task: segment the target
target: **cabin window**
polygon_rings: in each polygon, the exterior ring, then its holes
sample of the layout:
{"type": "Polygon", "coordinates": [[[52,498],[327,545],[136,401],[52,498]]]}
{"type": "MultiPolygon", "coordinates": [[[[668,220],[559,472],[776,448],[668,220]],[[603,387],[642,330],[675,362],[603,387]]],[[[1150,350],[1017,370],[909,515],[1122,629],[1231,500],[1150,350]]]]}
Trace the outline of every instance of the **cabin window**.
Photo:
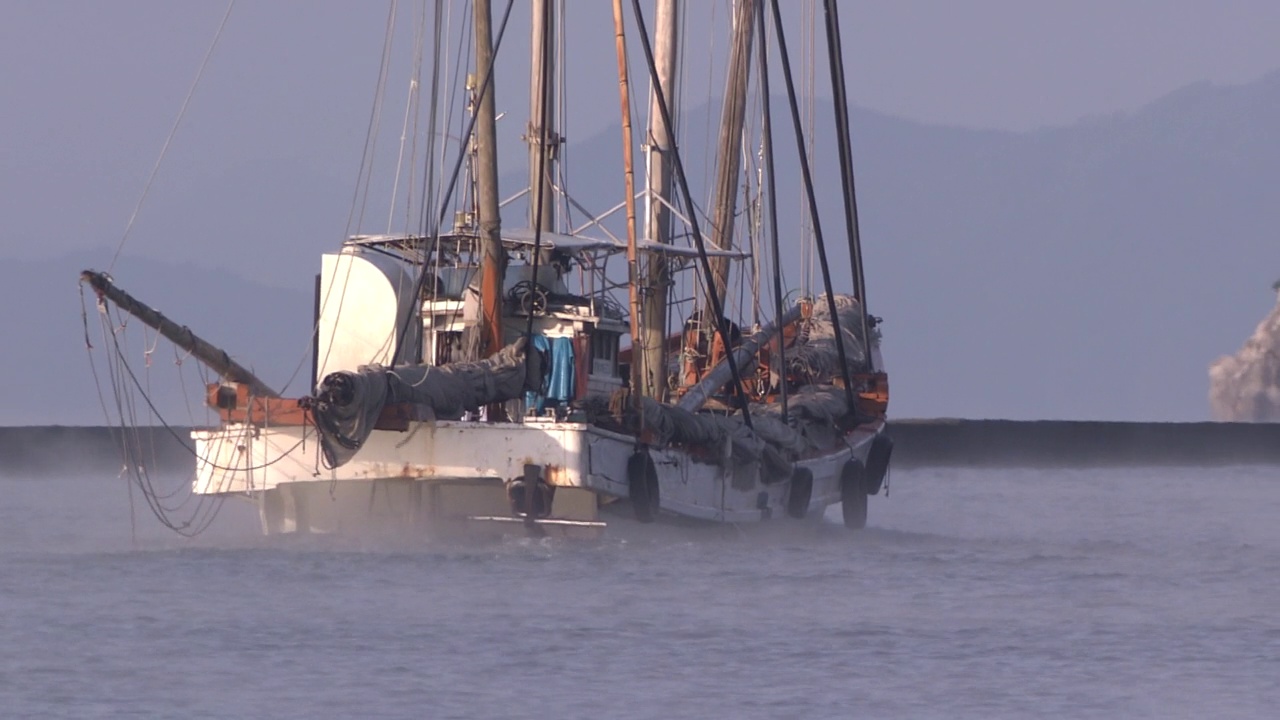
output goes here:
{"type": "Polygon", "coordinates": [[[591,372],[593,375],[613,377],[617,375],[618,349],[620,337],[620,333],[601,331],[597,330],[591,334],[591,350],[592,368],[591,372]]]}

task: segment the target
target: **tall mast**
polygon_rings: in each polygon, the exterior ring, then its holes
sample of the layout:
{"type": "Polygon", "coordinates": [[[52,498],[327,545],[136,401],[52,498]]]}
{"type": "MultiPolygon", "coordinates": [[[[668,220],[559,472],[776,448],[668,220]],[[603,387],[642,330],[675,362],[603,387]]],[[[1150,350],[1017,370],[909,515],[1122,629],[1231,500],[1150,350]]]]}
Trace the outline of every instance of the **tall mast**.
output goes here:
{"type": "MultiPolygon", "coordinates": [[[[654,84],[661,87],[657,66],[640,5],[640,0],[631,0],[632,7],[648,71],[654,84]]],[[[743,423],[749,429],[753,427],[749,406],[734,353],[730,352],[724,356],[730,372],[734,394],[739,405],[743,423]]],[[[714,284],[703,235],[700,230],[697,213],[691,211],[687,219],[690,227],[692,239],[696,246],[705,285],[709,287],[714,284]]],[[[693,210],[695,206],[678,148],[673,137],[670,149],[670,157],[674,175],[684,206],[693,210]]],[[[717,330],[724,347],[730,347],[730,328],[716,296],[713,292],[710,296],[712,317],[717,319],[717,330]]],[[[657,101],[659,115],[664,126],[670,130],[675,124],[666,101],[665,94],[659,91],[654,96],[657,101]]]]}
{"type": "MultiPolygon", "coordinates": [[[[784,325],[784,300],[781,281],[781,256],[778,233],[776,180],[772,137],[771,98],[769,79],[767,32],[764,5],[761,1],[757,7],[757,26],[760,44],[758,52],[760,93],[762,98],[761,137],[765,190],[763,194],[767,204],[768,229],[772,253],[774,302],[775,316],[780,327],[784,325]]],[[[779,331],[776,350],[777,366],[783,369],[779,377],[779,394],[782,420],[787,422],[789,409],[786,374],[786,354],[783,334],[779,331]]]]}
{"type": "Polygon", "coordinates": [[[532,28],[530,74],[531,81],[530,104],[530,120],[527,127],[526,140],[529,145],[529,167],[530,179],[529,224],[531,228],[541,219],[541,230],[545,232],[554,231],[554,199],[551,180],[555,175],[554,165],[559,138],[555,133],[551,113],[543,113],[543,103],[551,102],[554,95],[554,66],[543,72],[544,56],[548,64],[553,63],[554,53],[543,53],[544,44],[554,47],[554,12],[555,0],[531,0],[532,28]],[[545,134],[540,126],[542,117],[548,117],[545,134]],[[542,206],[541,214],[535,206],[540,197],[542,206]],[[539,177],[539,167],[544,169],[539,177]],[[544,88],[544,77],[548,82],[544,88]]]}
{"type": "MultiPolygon", "coordinates": [[[[501,241],[501,226],[498,201],[498,183],[496,141],[495,82],[493,78],[487,83],[481,82],[480,93],[476,106],[476,199],[481,257],[482,354],[487,357],[497,352],[503,346],[502,319],[502,282],[506,267],[506,257],[501,241]]],[[[476,37],[476,78],[489,78],[493,57],[490,0],[474,0],[474,21],[476,37]]]]}
{"type": "Polygon", "coordinates": [[[633,348],[630,372],[631,397],[637,401],[635,406],[639,407],[638,401],[642,388],[641,358],[637,349],[639,334],[639,272],[636,236],[636,215],[634,190],[633,139],[632,134],[629,77],[621,0],[612,0],[615,29],[615,41],[618,66],[623,147],[628,269],[630,330],[633,348]]]}
{"type": "MultiPolygon", "coordinates": [[[[750,70],[751,49],[756,17],[755,0],[736,0],[733,31],[717,149],[717,174],[713,204],[712,244],[717,248],[728,249],[732,244],[737,193],[741,167],[741,152],[750,70]]],[[[711,263],[715,287],[706,289],[708,293],[714,291],[722,305],[725,298],[729,267],[728,258],[713,257],[711,263]]],[[[712,303],[708,299],[704,304],[704,317],[708,319],[712,303]]]]}
{"type": "MultiPolygon", "coordinates": [[[[670,213],[665,203],[671,201],[672,163],[667,154],[672,146],[670,134],[662,119],[656,93],[661,92],[673,117],[676,113],[676,73],[678,46],[678,19],[680,0],[658,0],[654,25],[654,60],[659,87],[651,88],[647,135],[646,212],[645,239],[670,244],[670,213]]],[[[666,390],[667,297],[671,284],[667,260],[659,254],[649,254],[642,306],[642,328],[633,359],[641,358],[641,393],[662,400],[666,390]]]]}

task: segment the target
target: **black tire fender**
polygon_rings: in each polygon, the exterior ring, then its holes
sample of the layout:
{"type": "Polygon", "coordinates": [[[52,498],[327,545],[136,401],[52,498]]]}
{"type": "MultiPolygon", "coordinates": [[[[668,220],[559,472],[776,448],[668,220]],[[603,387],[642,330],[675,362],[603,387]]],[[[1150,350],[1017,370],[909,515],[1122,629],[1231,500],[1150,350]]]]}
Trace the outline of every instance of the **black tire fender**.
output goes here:
{"type": "Polygon", "coordinates": [[[790,481],[790,487],[788,492],[786,510],[788,515],[793,518],[802,519],[807,515],[813,491],[813,474],[810,469],[797,466],[793,471],[790,481]]]}
{"type": "Polygon", "coordinates": [[[877,495],[880,491],[888,472],[894,445],[893,438],[885,434],[880,434],[874,439],[868,452],[867,465],[867,492],[871,495],[877,495]]]}
{"type": "Polygon", "coordinates": [[[841,489],[842,513],[845,527],[851,529],[862,529],[866,527],[868,509],[867,474],[866,469],[861,462],[855,459],[851,459],[844,464],[841,475],[841,489]]]}
{"type": "Polygon", "coordinates": [[[660,493],[656,467],[648,451],[638,450],[629,458],[627,467],[628,487],[631,502],[636,519],[642,523],[652,523],[658,516],[660,505],[660,493]]]}

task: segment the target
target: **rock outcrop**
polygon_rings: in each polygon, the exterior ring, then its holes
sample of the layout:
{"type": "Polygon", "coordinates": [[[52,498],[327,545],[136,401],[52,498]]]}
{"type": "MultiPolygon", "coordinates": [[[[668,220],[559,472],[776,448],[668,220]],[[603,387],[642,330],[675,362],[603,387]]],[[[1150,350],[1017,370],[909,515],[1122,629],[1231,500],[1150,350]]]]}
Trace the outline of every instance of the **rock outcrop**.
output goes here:
{"type": "Polygon", "coordinates": [[[1280,302],[1262,322],[1237,354],[1220,358],[1209,367],[1210,386],[1209,397],[1212,414],[1215,420],[1239,422],[1280,422],[1280,302]]]}

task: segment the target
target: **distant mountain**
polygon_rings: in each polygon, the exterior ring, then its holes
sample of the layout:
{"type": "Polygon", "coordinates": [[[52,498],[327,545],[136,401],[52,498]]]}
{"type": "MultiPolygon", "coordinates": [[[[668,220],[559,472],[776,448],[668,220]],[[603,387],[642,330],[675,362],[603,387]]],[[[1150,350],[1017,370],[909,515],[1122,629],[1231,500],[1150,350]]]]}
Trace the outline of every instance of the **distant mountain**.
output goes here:
{"type": "MultiPolygon", "coordinates": [[[[854,148],[871,311],[884,317],[885,352],[891,369],[894,415],[1066,419],[1203,420],[1209,417],[1207,367],[1213,359],[1238,347],[1273,302],[1270,284],[1280,273],[1280,197],[1280,142],[1280,72],[1241,86],[1190,85],[1136,111],[1028,133],[982,131],[925,125],[858,109],[853,114],[854,148]]],[[[319,265],[317,253],[337,246],[351,205],[349,174],[319,152],[304,163],[254,161],[216,179],[196,179],[151,198],[149,221],[171,244],[161,248],[130,244],[116,268],[121,285],[254,364],[272,382],[283,382],[306,349],[311,311],[310,282],[319,265]],[[201,266],[144,260],[155,251],[165,257],[202,257],[201,266]]],[[[100,415],[84,355],[74,277],[89,261],[78,256],[0,263],[0,282],[13,327],[0,353],[13,379],[0,423],[96,422],[100,415]]],[[[595,210],[612,207],[622,193],[617,130],[570,143],[568,187],[582,205],[595,210]]],[[[848,278],[827,103],[815,108],[821,202],[836,276],[848,278]]],[[[707,109],[687,111],[681,145],[698,198],[704,198],[707,109]]],[[[779,169],[784,248],[798,237],[800,198],[794,162],[779,169]]],[[[781,103],[774,113],[780,157],[791,138],[781,103]]],[[[504,175],[504,195],[527,182],[521,168],[504,175]]],[[[793,250],[783,268],[789,280],[802,274],[793,250]]],[[[385,208],[379,221],[370,209],[363,228],[388,223],[385,208]]],[[[502,155],[519,161],[524,151],[508,142],[502,155]]],[[[507,224],[521,224],[519,202],[508,211],[507,224]]]]}

